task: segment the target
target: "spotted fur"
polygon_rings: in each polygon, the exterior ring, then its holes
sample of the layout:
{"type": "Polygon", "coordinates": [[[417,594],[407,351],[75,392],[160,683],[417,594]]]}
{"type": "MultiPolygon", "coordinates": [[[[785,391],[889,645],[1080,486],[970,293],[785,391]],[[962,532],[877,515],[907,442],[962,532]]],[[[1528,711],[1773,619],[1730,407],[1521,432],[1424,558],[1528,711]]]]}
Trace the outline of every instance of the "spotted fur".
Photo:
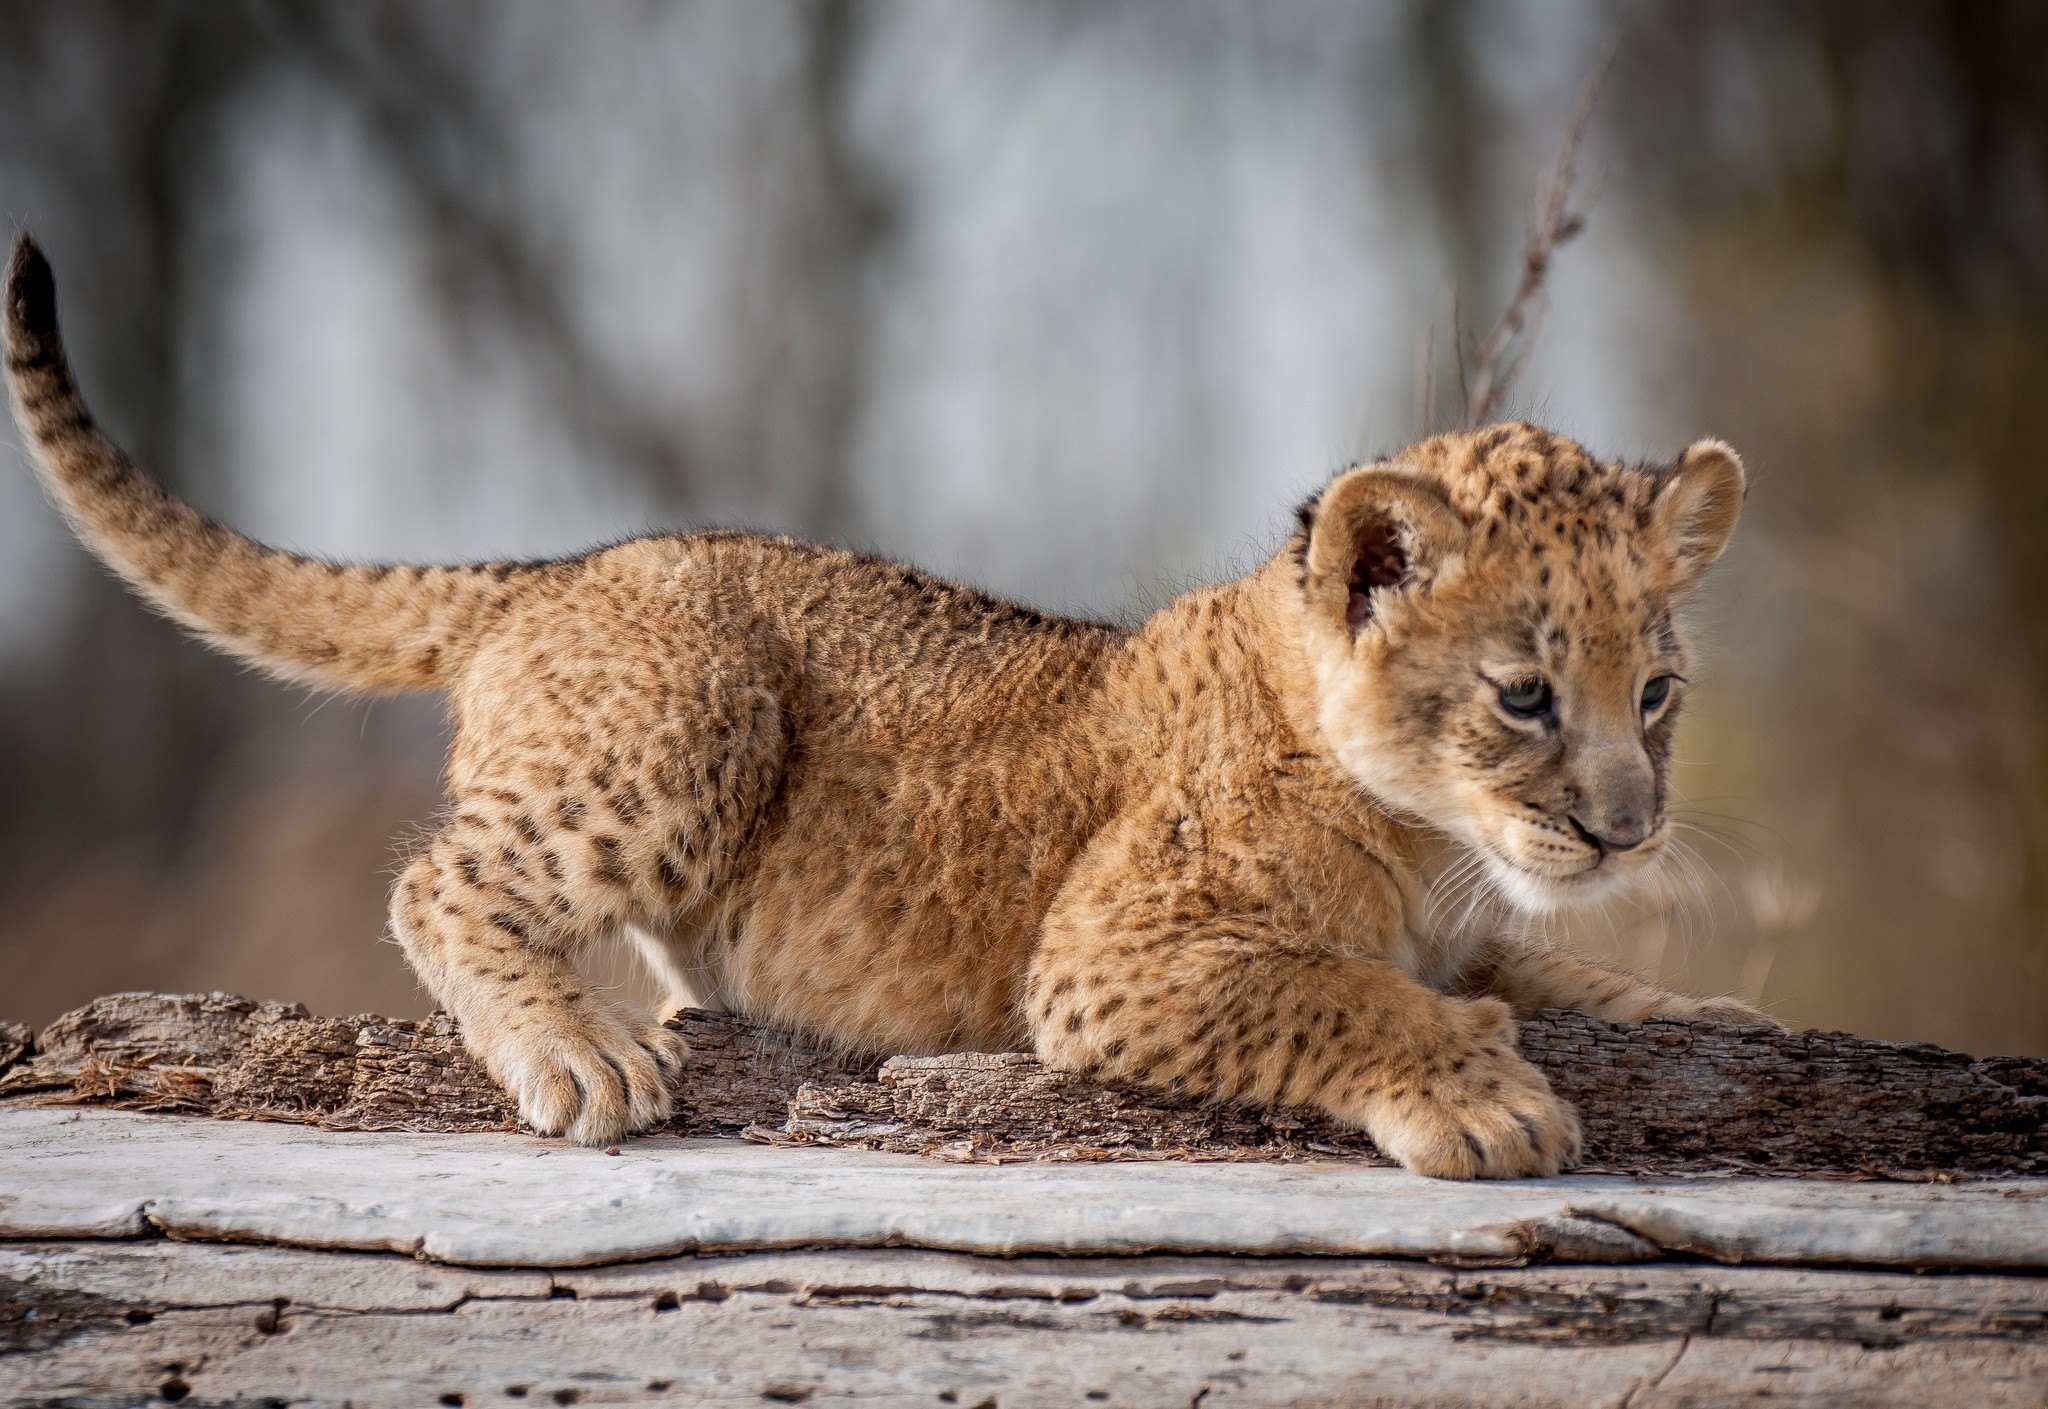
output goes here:
{"type": "Polygon", "coordinates": [[[45,484],[85,541],[153,604],[221,648],[284,677],[335,690],[444,689],[455,720],[446,819],[396,883],[391,925],[422,980],[535,1129],[602,1143],[665,1115],[680,1048],[673,1034],[578,978],[570,960],[590,942],[627,935],[682,1001],[747,1012],[847,1046],[900,1053],[1030,1046],[1059,1067],[1232,1101],[1313,1105],[1359,1125],[1413,1169],[1455,1177],[1555,1172],[1578,1155],[1576,1118],[1514,1049],[1511,1011],[1564,1002],[1618,1017],[1731,1012],[1433,912],[1433,887],[1480,868],[1525,908],[1593,896],[1655,864],[1675,697],[1646,714],[1639,699],[1652,672],[1684,674],[1677,611],[1734,526],[1743,480],[1732,452],[1703,442],[1666,470],[1618,467],[1526,425],[1440,438],[1338,477],[1309,503],[1287,549],[1241,580],[1184,594],[1134,631],[1038,614],[893,564],[769,536],[710,532],[645,538],[558,562],[430,569],[342,566],[268,550],[197,514],[140,473],[95,427],[65,367],[49,268],[24,240],[7,277],[6,351],[17,416],[45,484]],[[1538,725],[1505,714],[1498,687],[1506,674],[1544,678],[1557,716],[1538,725]]]}

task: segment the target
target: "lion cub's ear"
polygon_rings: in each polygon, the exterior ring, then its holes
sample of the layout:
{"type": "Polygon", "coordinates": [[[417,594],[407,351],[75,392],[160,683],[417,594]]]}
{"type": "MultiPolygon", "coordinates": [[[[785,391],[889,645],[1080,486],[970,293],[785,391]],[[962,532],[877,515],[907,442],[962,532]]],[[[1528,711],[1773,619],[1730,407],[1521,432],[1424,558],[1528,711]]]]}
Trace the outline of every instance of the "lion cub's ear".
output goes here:
{"type": "Polygon", "coordinates": [[[1709,439],[1693,443],[1664,477],[1652,506],[1652,522],[1674,562],[1676,587],[1689,589],[1724,552],[1735,528],[1746,491],[1746,476],[1737,454],[1725,443],[1709,439]]]}
{"type": "Polygon", "coordinates": [[[1425,587],[1453,568],[1468,530],[1435,484],[1403,468],[1379,466],[1351,470],[1335,479],[1314,504],[1305,559],[1304,586],[1311,611],[1340,624],[1353,638],[1371,621],[1386,595],[1411,586],[1425,587]]]}

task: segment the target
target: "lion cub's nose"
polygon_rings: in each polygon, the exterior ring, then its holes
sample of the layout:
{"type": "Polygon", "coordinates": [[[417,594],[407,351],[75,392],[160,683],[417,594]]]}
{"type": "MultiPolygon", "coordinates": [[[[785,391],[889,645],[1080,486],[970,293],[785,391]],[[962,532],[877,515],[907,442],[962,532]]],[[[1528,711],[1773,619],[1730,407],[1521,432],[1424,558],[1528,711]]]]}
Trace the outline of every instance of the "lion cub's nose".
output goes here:
{"type": "Polygon", "coordinates": [[[1573,813],[1568,817],[1581,838],[1603,853],[1625,853],[1641,846],[1649,832],[1646,815],[1634,810],[1620,810],[1602,818],[1583,817],[1573,813]]]}

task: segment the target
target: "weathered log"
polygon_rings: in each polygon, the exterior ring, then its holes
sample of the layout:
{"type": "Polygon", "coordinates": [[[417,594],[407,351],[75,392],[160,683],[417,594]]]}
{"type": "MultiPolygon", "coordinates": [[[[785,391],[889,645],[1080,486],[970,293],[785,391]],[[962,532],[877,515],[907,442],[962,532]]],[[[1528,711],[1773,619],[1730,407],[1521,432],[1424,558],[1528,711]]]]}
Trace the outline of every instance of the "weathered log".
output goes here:
{"type": "Polygon", "coordinates": [[[778,1252],[688,1257],[559,1272],[451,1269],[399,1256],[160,1241],[107,1244],[32,1242],[0,1246],[0,1402],[28,1404],[161,1402],[313,1405],[819,1403],[845,1398],[909,1404],[1289,1404],[1663,1406],[1728,1404],[2037,1406],[2048,1370],[2048,1283],[2038,1279],[1681,1265],[1460,1270],[1369,1258],[992,1258],[911,1250],[778,1252]]]}
{"type": "MultiPolygon", "coordinates": [[[[1594,1166],[1655,1173],[1726,1169],[1792,1174],[1884,1176],[1976,1172],[2048,1172],[2048,1061],[2013,1058],[1982,1062],[1932,1046],[1881,1042],[1835,1034],[1659,1020],[1638,1026],[1611,1024],[1580,1013],[1553,1011],[1522,1025],[1521,1048],[1580,1113],[1594,1166]]],[[[1251,1158],[1374,1155],[1369,1138],[1312,1113],[1233,1110],[1099,1088],[1017,1054],[890,1059],[871,1082],[809,1085],[796,1092],[787,1121],[755,1138],[858,1146],[955,1158],[1251,1158]]]]}
{"type": "MultiPolygon", "coordinates": [[[[1985,1173],[2048,1174],[2048,1059],[1975,1059],[1938,1048],[1831,1034],[1660,1020],[1633,1027],[1554,1010],[1521,1025],[1521,1048],[1581,1112],[1592,1166],[1653,1174],[1735,1169],[1785,1174],[1916,1178],[1985,1173]]],[[[813,1050],[774,1030],[731,1017],[687,1011],[670,1020],[692,1044],[670,1133],[746,1136],[771,1143],[837,1144],[968,1160],[1377,1158],[1369,1139],[1310,1112],[1246,1110],[1096,1085],[1015,1053],[873,1060],[813,1050]]],[[[340,1130],[499,1130],[516,1128],[516,1112],[465,1053],[445,1014],[417,1023],[380,1018],[311,1018],[303,1008],[231,997],[124,994],[101,999],[60,1019],[0,1073],[0,1099],[104,1102],[124,1107],[305,1123],[340,1130]]]]}

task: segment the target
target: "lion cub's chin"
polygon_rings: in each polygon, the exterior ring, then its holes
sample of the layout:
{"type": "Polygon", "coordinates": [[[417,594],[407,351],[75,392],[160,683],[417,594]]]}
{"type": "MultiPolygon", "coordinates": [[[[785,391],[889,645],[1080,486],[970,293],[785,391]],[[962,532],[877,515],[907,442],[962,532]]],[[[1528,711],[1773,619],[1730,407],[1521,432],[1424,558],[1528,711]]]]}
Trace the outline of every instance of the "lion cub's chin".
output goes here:
{"type": "Polygon", "coordinates": [[[1596,866],[1565,875],[1543,875],[1494,856],[1488,856],[1488,867],[1493,879],[1512,906],[1528,915],[1542,915],[1593,908],[1620,898],[1641,883],[1651,872],[1653,856],[1610,857],[1596,866]]]}

